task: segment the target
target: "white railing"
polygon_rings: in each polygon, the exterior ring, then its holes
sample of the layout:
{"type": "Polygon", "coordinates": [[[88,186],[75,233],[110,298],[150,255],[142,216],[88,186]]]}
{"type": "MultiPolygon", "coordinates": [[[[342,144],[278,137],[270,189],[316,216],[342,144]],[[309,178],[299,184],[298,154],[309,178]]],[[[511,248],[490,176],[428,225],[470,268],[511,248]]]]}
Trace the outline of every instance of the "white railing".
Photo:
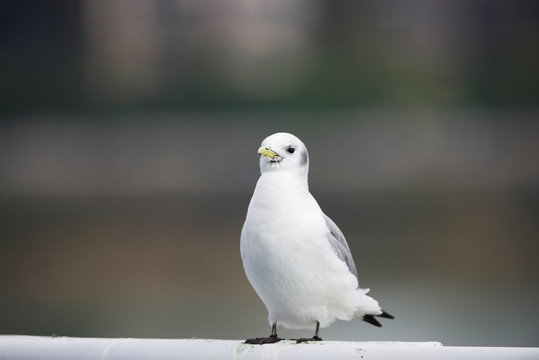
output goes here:
{"type": "Polygon", "coordinates": [[[4,335],[0,338],[0,359],[5,360],[42,359],[47,360],[98,359],[102,360],[123,359],[235,359],[315,359],[433,359],[490,359],[539,359],[539,348],[483,347],[464,347],[444,346],[438,342],[351,342],[329,341],[296,344],[296,341],[282,341],[276,344],[258,345],[247,345],[238,340],[174,339],[88,338],[52,337],[4,335]]]}

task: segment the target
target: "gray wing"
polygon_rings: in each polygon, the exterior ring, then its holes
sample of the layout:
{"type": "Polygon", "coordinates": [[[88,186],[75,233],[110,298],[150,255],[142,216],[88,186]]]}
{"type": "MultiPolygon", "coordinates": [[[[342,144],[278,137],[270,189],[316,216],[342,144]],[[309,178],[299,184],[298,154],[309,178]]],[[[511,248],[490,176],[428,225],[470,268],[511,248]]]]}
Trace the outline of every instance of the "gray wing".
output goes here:
{"type": "Polygon", "coordinates": [[[343,234],[336,224],[327,216],[324,214],[325,221],[327,226],[329,230],[328,239],[334,250],[340,259],[344,261],[348,265],[350,272],[358,278],[357,269],[354,262],[352,255],[346,240],[343,234]]]}

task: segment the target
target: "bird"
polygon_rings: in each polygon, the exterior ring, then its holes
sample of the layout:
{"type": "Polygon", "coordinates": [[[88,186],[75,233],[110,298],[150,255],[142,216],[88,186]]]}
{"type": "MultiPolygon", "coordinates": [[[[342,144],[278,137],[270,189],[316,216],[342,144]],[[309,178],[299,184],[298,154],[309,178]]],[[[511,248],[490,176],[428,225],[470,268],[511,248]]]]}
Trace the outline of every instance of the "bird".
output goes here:
{"type": "Polygon", "coordinates": [[[316,329],[313,338],[299,338],[296,342],[321,341],[318,330],[329,326],[337,319],[342,320],[361,319],[375,326],[382,326],[376,317],[395,319],[392,315],[384,311],[376,300],[366,294],[370,290],[359,288],[357,269],[347,242],[341,230],[322,210],[310,192],[308,184],[309,156],[306,146],[298,137],[286,132],[279,132],[265,138],[258,149],[261,173],[249,204],[240,239],[240,252],[246,276],[268,311],[268,320],[272,330],[270,336],[246,339],[247,344],[270,344],[283,340],[277,336],[277,326],[293,329],[316,329]]]}

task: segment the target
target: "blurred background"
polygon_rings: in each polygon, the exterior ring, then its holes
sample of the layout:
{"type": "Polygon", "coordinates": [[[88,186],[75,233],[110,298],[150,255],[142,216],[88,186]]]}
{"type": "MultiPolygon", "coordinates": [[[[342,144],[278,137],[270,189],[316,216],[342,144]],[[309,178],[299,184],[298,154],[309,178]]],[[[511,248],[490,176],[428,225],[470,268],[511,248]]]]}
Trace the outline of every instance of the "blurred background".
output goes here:
{"type": "MultiPolygon", "coordinates": [[[[276,131],[290,131],[305,141],[311,156],[310,187],[321,206],[345,233],[359,269],[360,281],[395,319],[379,329],[359,321],[338,322],[320,334],[326,340],[361,340],[440,341],[447,345],[539,346],[539,33],[539,3],[535,1],[375,1],[286,0],[260,1],[89,0],[85,1],[1,1],[0,14],[0,333],[61,336],[203,338],[239,339],[270,334],[266,310],[245,278],[239,253],[239,237],[247,207],[259,173],[257,149],[262,139],[276,131]]],[[[312,336],[312,331],[278,331],[285,337],[312,336]]]]}

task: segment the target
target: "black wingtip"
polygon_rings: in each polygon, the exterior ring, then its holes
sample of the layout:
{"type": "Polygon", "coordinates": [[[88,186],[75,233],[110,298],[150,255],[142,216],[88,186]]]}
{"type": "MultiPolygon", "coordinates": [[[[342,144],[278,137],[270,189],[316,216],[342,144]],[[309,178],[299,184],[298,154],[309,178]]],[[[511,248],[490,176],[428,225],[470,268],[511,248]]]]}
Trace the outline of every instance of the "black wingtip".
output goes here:
{"type": "Polygon", "coordinates": [[[373,315],[364,315],[361,319],[375,326],[380,327],[382,326],[381,323],[376,320],[373,315]]]}
{"type": "Polygon", "coordinates": [[[376,316],[389,319],[395,319],[393,318],[395,317],[390,314],[382,310],[383,311],[382,314],[378,315],[376,315],[376,316]]]}

